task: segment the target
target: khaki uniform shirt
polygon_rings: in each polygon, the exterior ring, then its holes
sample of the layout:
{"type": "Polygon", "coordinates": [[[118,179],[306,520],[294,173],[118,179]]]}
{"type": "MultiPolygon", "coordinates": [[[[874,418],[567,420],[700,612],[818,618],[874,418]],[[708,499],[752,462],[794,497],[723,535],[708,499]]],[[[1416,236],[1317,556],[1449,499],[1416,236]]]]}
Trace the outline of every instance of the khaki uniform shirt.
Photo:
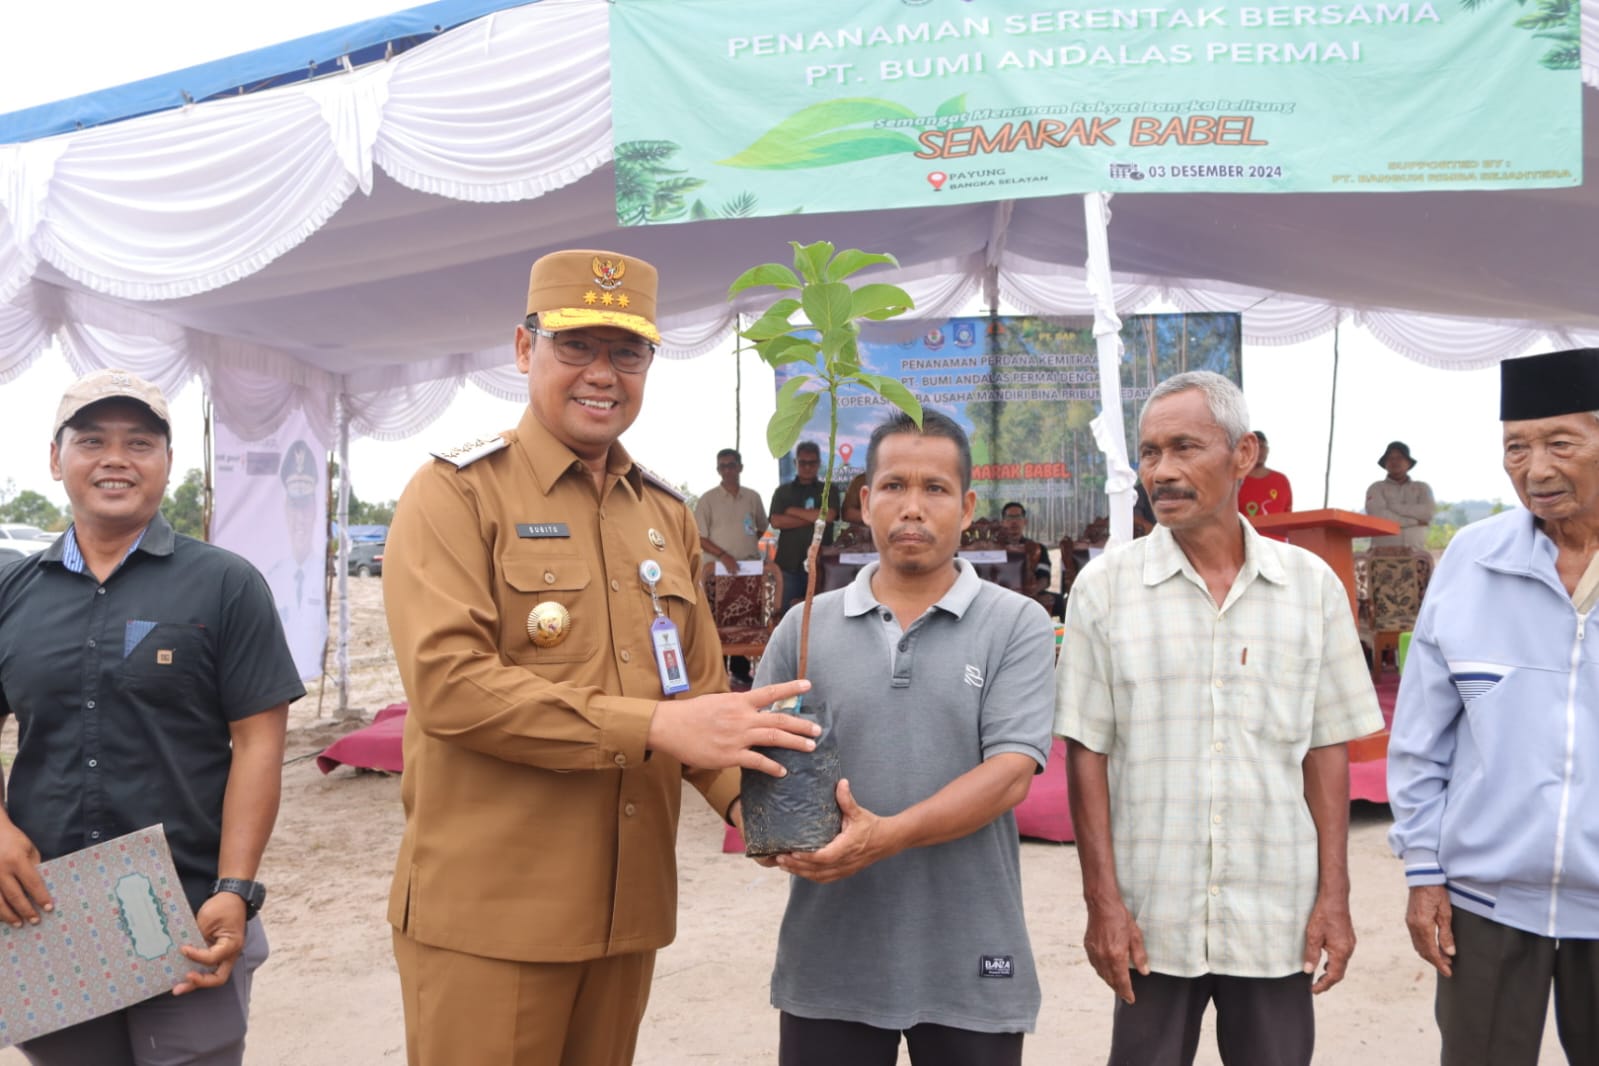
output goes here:
{"type": "Polygon", "coordinates": [[[421,943],[476,955],[521,961],[573,961],[657,949],[674,938],[676,909],[675,834],[685,776],[724,815],[738,794],[738,771],[694,771],[644,746],[654,706],[664,698],[650,643],[651,600],[638,572],[643,559],[661,564],[660,606],[679,628],[693,696],[726,690],[719,640],[696,583],[700,555],[696,525],[681,500],[650,483],[620,445],[613,445],[603,494],[574,454],[549,434],[528,411],[503,448],[459,468],[436,460],[415,474],[399,503],[385,551],[385,601],[399,670],[411,704],[404,735],[403,803],[407,817],[387,914],[392,925],[421,943]],[[547,649],[532,644],[525,625],[532,607],[547,600],[567,607],[571,621],[565,641],[547,649]]]}
{"type": "Polygon", "coordinates": [[[718,483],[701,495],[696,504],[695,515],[699,533],[741,561],[760,558],[759,538],[765,532],[768,523],[763,501],[755,490],[742,486],[736,496],[730,494],[718,483]]]}

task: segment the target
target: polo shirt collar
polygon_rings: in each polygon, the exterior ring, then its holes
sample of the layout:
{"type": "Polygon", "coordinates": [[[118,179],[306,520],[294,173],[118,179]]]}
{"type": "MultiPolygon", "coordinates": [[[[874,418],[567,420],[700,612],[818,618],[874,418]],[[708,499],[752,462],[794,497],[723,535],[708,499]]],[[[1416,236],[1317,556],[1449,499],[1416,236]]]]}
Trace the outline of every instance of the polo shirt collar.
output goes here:
{"type": "MultiPolygon", "coordinates": [[[[958,557],[953,561],[958,573],[955,582],[933,606],[960,619],[971,605],[981,590],[982,582],[969,562],[958,557]]],[[[866,565],[845,590],[844,609],[846,617],[855,617],[866,614],[882,606],[871,590],[871,581],[881,564],[875,561],[866,565]]]]}
{"type": "MultiPolygon", "coordinates": [[[[514,448],[520,451],[532,470],[541,492],[548,496],[562,477],[576,470],[580,477],[589,477],[588,469],[580,458],[550,432],[535,416],[528,404],[518,425],[514,448]]],[[[643,473],[619,441],[611,445],[607,457],[608,489],[610,479],[617,478],[629,486],[637,499],[643,496],[643,473]]]]}
{"type": "MultiPolygon", "coordinates": [[[[163,515],[158,511],[124,556],[123,562],[135,552],[141,550],[152,556],[170,556],[174,551],[175,533],[163,515]]],[[[43,554],[44,560],[59,563],[76,572],[82,572],[84,565],[82,553],[77,543],[75,523],[52,542],[43,554]]]]}
{"type": "MultiPolygon", "coordinates": [[[[1156,585],[1178,574],[1184,574],[1204,588],[1204,584],[1169,529],[1158,524],[1145,539],[1143,578],[1145,586],[1156,585]]],[[[1244,587],[1257,576],[1274,584],[1284,585],[1288,583],[1286,572],[1281,561],[1247,520],[1240,514],[1239,519],[1244,538],[1244,560],[1234,584],[1238,587],[1244,587]]]]}

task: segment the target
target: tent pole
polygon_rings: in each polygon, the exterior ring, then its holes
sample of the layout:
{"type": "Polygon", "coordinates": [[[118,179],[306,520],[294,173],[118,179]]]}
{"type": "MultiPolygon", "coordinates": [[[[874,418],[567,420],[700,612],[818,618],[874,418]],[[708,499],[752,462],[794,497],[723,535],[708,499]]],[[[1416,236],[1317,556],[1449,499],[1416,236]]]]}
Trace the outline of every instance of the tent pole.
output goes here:
{"type": "Polygon", "coordinates": [[[741,451],[741,401],[742,379],[742,358],[743,344],[741,315],[735,314],[735,346],[734,351],[735,373],[735,422],[734,449],[741,451]]]}
{"type": "Polygon", "coordinates": [[[201,377],[201,408],[203,431],[202,447],[203,463],[203,478],[201,502],[201,539],[210,543],[214,508],[214,413],[207,381],[201,377]]]}
{"type": "Polygon", "coordinates": [[[337,719],[352,718],[349,702],[349,631],[350,627],[348,558],[349,552],[349,506],[350,488],[348,395],[340,392],[336,401],[338,444],[338,459],[340,472],[337,510],[339,534],[336,555],[339,609],[336,663],[339,679],[337,719]]]}
{"type": "Polygon", "coordinates": [[[1337,321],[1333,333],[1333,362],[1330,395],[1328,440],[1324,468],[1324,490],[1322,508],[1330,507],[1330,480],[1336,418],[1336,397],[1340,354],[1339,347],[1341,321],[1337,321]]]}
{"type": "Polygon", "coordinates": [[[1122,324],[1115,308],[1108,243],[1110,193],[1088,193],[1083,196],[1087,250],[1086,281],[1094,300],[1094,332],[1098,360],[1101,413],[1089,424],[1105,459],[1106,477],[1105,490],[1109,500],[1110,544],[1128,543],[1133,539],[1132,513],[1136,497],[1136,477],[1128,461],[1120,373],[1123,348],[1119,334],[1122,324]]]}

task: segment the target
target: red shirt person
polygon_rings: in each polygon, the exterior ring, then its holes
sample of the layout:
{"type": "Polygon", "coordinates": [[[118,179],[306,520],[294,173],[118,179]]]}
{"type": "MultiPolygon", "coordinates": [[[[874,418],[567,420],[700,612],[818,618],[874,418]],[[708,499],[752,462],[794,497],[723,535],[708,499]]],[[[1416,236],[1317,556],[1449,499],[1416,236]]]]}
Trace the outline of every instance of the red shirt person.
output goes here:
{"type": "Polygon", "coordinates": [[[1256,463],[1241,481],[1238,500],[1240,512],[1250,518],[1266,514],[1280,514],[1292,511],[1292,491],[1288,478],[1281,472],[1267,468],[1266,462],[1269,452],[1266,435],[1262,431],[1254,430],[1253,434],[1259,442],[1259,451],[1256,463]]]}

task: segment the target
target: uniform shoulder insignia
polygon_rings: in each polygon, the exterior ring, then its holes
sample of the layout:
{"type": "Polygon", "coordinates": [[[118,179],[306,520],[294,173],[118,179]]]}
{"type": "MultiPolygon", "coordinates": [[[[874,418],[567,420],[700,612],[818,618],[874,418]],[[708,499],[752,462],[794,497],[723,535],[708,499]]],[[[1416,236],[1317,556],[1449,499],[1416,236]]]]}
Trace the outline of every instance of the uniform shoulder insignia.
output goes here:
{"type": "Polygon", "coordinates": [[[661,475],[635,461],[635,465],[639,470],[645,482],[681,501],[686,502],[685,494],[672,485],[661,475]]]}
{"type": "Polygon", "coordinates": [[[475,461],[509,446],[509,441],[502,434],[491,434],[464,443],[451,448],[430,452],[434,457],[452,463],[458,470],[475,461]]]}

